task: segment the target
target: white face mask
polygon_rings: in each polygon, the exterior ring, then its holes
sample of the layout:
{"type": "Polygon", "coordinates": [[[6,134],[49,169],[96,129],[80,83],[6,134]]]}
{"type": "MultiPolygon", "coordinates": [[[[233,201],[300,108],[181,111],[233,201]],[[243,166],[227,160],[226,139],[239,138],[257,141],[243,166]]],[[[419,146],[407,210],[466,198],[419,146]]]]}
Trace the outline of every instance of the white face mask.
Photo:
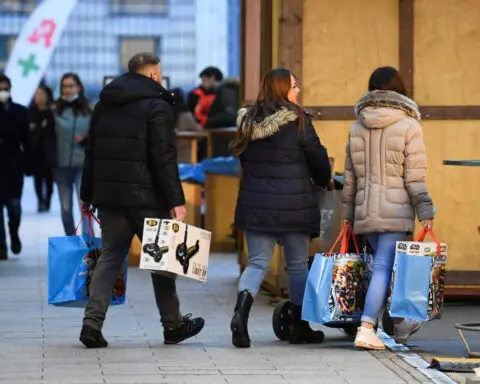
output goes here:
{"type": "Polygon", "coordinates": [[[5,90],[1,90],[3,91],[0,91],[0,103],[4,103],[9,100],[10,96],[10,92],[5,90]]]}
{"type": "Polygon", "coordinates": [[[75,96],[69,97],[62,96],[62,98],[65,102],[70,103],[78,99],[79,95],[77,94],[73,95],[75,96]]]}

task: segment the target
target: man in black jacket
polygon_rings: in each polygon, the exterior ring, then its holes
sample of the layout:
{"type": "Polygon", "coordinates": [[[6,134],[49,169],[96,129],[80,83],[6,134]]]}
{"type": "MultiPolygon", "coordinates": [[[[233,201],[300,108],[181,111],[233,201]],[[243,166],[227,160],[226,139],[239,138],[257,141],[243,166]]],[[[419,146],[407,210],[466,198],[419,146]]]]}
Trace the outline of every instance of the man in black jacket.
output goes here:
{"type": "MultiPolygon", "coordinates": [[[[98,208],[101,224],[104,252],[94,270],[89,301],[85,311],[80,341],[90,348],[104,347],[108,345],[101,332],[115,280],[128,252],[134,234],[142,238],[144,217],[167,218],[172,216],[182,221],[186,214],[184,195],[179,177],[173,124],[172,95],[160,85],[162,78],[159,58],[155,54],[141,53],[134,56],[129,63],[129,72],[110,82],[101,93],[100,100],[94,110],[83,172],[81,189],[82,209],[86,210],[92,205],[98,208]]],[[[199,333],[205,324],[202,318],[181,317],[174,277],[151,273],[156,301],[164,329],[164,340],[166,344],[176,344],[199,333]]]]}
{"type": "Polygon", "coordinates": [[[7,211],[9,220],[10,247],[13,254],[20,254],[22,246],[19,234],[19,230],[21,219],[21,199],[24,182],[24,175],[30,175],[32,166],[29,119],[27,109],[21,105],[13,102],[10,96],[11,82],[7,76],[0,74],[0,260],[7,260],[7,243],[4,219],[4,207],[7,211]]]}

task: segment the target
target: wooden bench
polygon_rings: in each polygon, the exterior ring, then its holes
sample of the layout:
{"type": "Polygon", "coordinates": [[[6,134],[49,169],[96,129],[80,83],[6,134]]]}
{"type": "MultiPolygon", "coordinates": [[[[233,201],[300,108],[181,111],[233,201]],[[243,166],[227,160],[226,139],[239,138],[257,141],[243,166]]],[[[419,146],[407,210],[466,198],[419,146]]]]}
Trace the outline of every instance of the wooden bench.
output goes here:
{"type": "Polygon", "coordinates": [[[214,158],[214,142],[216,137],[228,137],[233,140],[237,132],[237,127],[229,127],[227,128],[205,129],[206,136],[207,142],[207,158],[214,158]]]}
{"type": "Polygon", "coordinates": [[[177,146],[177,150],[179,157],[179,163],[185,163],[196,164],[198,161],[198,143],[203,140],[208,140],[209,136],[207,131],[201,130],[203,131],[177,131],[176,134],[177,146]]]}

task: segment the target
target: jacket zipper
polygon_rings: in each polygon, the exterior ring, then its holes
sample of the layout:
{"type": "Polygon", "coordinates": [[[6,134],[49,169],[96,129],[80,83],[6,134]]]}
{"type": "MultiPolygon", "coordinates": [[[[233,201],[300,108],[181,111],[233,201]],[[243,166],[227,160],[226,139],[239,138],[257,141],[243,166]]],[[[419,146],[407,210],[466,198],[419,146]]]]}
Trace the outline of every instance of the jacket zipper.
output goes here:
{"type": "MultiPolygon", "coordinates": [[[[385,186],[386,186],[386,165],[385,160],[386,142],[385,145],[385,152],[382,148],[383,138],[385,128],[381,129],[379,152],[380,164],[380,187],[385,186]]],[[[378,209],[380,213],[380,209],[381,199],[378,199],[378,209]]],[[[385,200],[386,198],[386,187],[385,189],[385,200]]]]}
{"type": "Polygon", "coordinates": [[[368,179],[366,185],[368,188],[367,204],[367,212],[366,210],[367,215],[369,214],[370,210],[370,204],[371,188],[370,184],[371,184],[372,164],[372,132],[373,131],[369,130],[369,152],[368,150],[369,156],[369,169],[367,175],[368,175],[368,179]]]}
{"type": "Polygon", "coordinates": [[[71,143],[70,148],[70,155],[69,166],[71,169],[72,165],[73,157],[73,153],[75,142],[76,125],[77,121],[77,116],[74,116],[73,126],[72,133],[71,143]]]}
{"type": "Polygon", "coordinates": [[[385,160],[386,142],[385,145],[385,151],[383,151],[381,146],[383,141],[384,129],[381,129],[380,142],[379,156],[380,158],[380,168],[384,167],[384,169],[380,169],[381,183],[382,186],[386,185],[386,165],[385,160]]]}

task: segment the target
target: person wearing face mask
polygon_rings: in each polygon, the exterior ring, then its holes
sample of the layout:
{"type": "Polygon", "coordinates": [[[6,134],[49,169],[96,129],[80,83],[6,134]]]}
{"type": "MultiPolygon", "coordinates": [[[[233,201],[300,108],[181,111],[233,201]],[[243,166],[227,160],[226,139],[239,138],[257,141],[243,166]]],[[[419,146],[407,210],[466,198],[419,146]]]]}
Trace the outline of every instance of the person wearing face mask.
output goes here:
{"type": "MultiPolygon", "coordinates": [[[[84,95],[84,87],[78,75],[74,73],[65,73],[61,79],[61,97],[55,102],[55,115],[57,146],[57,163],[53,173],[58,189],[60,199],[62,220],[66,236],[74,235],[76,225],[73,214],[73,196],[75,188],[79,196],[82,169],[84,158],[85,145],[90,124],[92,110],[89,102],[84,95]]],[[[85,234],[88,229],[87,220],[82,220],[82,230],[85,234]]]]}
{"type": "Polygon", "coordinates": [[[10,247],[13,254],[20,254],[22,246],[19,233],[21,217],[21,199],[25,174],[30,175],[32,166],[28,112],[26,108],[13,102],[10,96],[11,82],[7,76],[0,74],[0,261],[8,258],[6,233],[4,219],[4,208],[7,208],[10,239],[10,247]]]}
{"type": "MultiPolygon", "coordinates": [[[[145,217],[184,219],[186,215],[185,200],[178,170],[174,125],[173,96],[161,85],[162,79],[160,59],[153,53],[138,53],[128,63],[129,72],[115,79],[104,88],[93,113],[81,185],[81,195],[83,210],[89,210],[91,206],[97,207],[101,224],[104,252],[93,272],[89,301],[86,307],[80,339],[87,348],[100,348],[109,345],[101,333],[115,280],[128,252],[133,235],[143,238],[143,225],[145,217]]],[[[164,344],[176,344],[194,336],[202,330],[204,323],[203,318],[193,318],[189,315],[181,316],[174,276],[152,273],[151,275],[156,302],[164,329],[164,344]]]]}

